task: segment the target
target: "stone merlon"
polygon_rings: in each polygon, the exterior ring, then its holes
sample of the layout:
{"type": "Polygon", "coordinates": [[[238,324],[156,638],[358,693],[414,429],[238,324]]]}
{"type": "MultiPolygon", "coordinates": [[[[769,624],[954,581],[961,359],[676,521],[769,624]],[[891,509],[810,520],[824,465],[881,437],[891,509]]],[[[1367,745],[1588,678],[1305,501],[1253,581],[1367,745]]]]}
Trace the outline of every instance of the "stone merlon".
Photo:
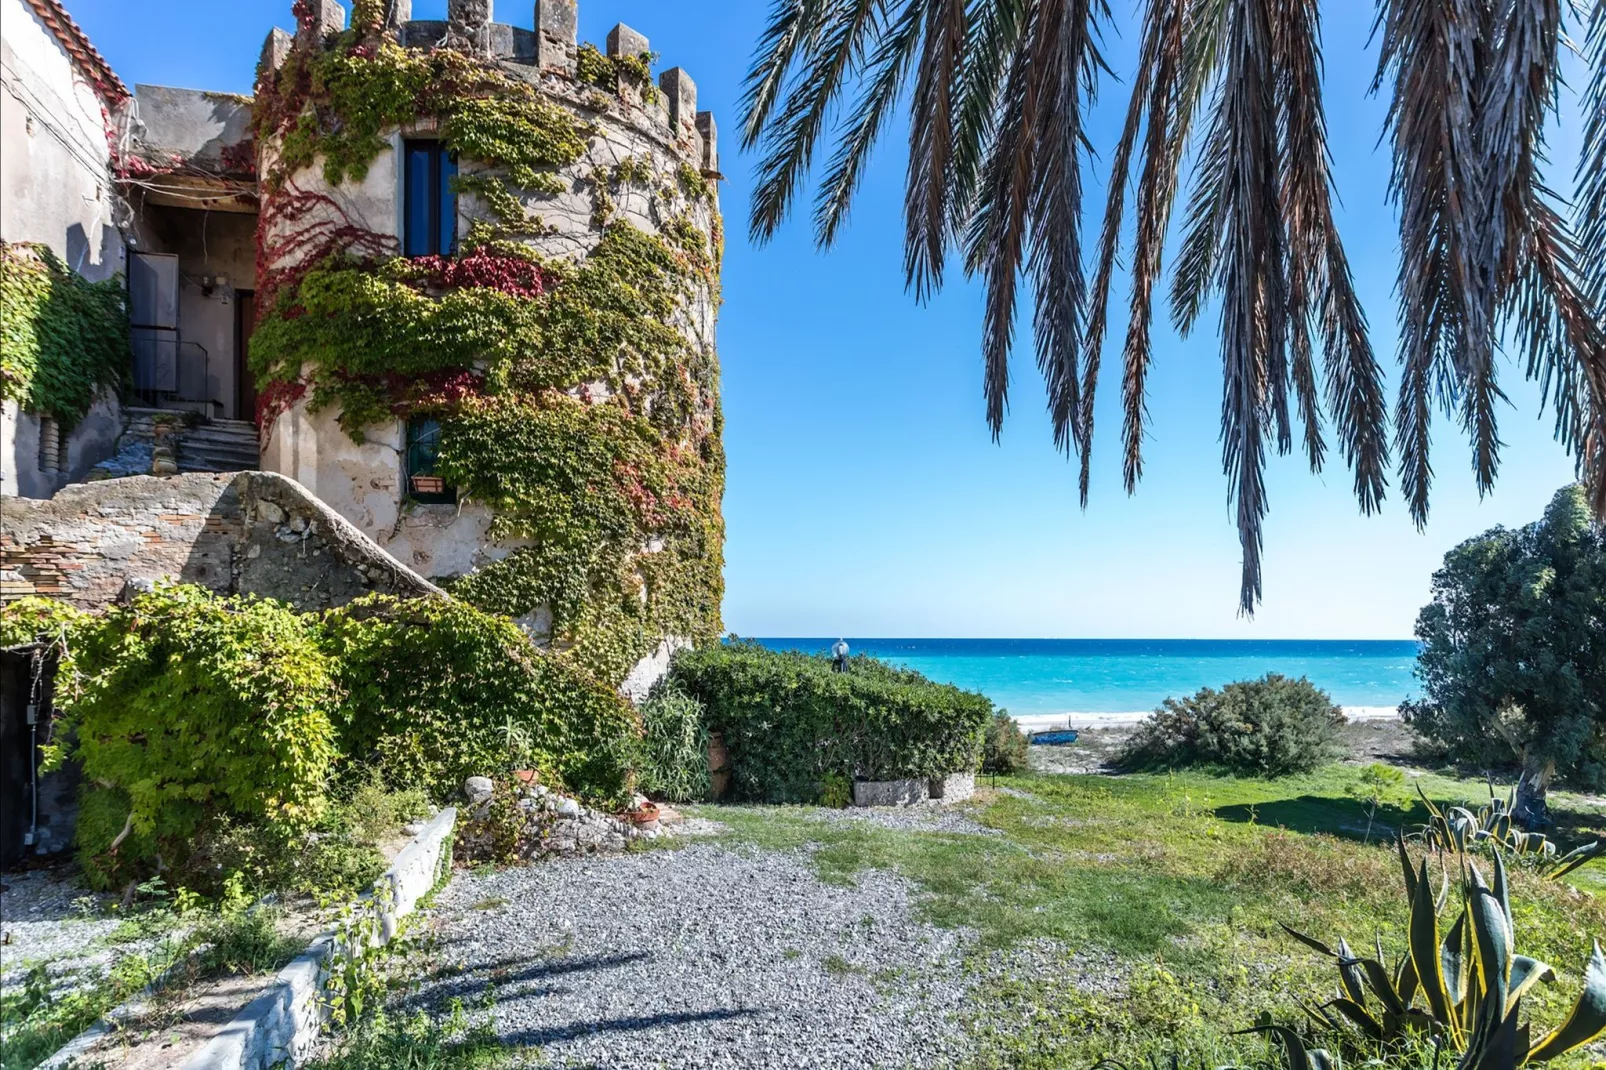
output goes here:
{"type": "Polygon", "coordinates": [[[650,51],[649,42],[646,37],[622,23],[618,23],[608,34],[606,40],[607,54],[611,57],[639,56],[650,51]]]}

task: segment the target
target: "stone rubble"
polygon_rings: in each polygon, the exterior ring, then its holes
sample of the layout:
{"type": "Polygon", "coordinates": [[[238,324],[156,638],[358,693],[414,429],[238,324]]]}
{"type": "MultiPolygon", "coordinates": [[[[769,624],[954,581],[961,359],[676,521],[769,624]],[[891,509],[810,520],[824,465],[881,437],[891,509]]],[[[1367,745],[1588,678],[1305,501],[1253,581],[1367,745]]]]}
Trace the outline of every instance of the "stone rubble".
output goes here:
{"type": "MultiPolygon", "coordinates": [[[[622,852],[634,841],[658,838],[663,833],[657,821],[639,824],[585,807],[578,800],[533,781],[515,777],[499,786],[488,777],[476,776],[466,779],[463,791],[468,804],[459,830],[457,857],[468,861],[484,859],[504,860],[506,856],[496,849],[511,836],[517,861],[533,861],[545,858],[622,852]]],[[[646,802],[638,796],[636,806],[646,802]]]]}

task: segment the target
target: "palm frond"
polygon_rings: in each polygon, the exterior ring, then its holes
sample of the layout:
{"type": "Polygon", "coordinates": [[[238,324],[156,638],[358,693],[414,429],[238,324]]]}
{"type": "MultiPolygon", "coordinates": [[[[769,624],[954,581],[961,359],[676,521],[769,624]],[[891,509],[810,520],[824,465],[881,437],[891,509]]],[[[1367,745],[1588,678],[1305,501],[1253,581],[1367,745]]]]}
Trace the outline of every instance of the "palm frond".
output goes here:
{"type": "Polygon", "coordinates": [[[1224,377],[1222,412],[1222,463],[1232,488],[1242,555],[1241,613],[1250,614],[1261,597],[1262,524],[1266,510],[1264,472],[1266,461],[1265,431],[1278,423],[1279,396],[1286,406],[1287,380],[1276,371],[1286,367],[1287,305],[1284,288],[1286,247],[1279,201],[1279,156],[1274,27],[1276,0],[1232,0],[1221,83],[1197,181],[1217,183],[1214,188],[1197,187],[1194,202],[1210,205],[1205,225],[1220,224],[1216,233],[1203,239],[1220,265],[1214,281],[1221,294],[1220,334],[1224,377]]]}
{"type": "Polygon", "coordinates": [[[1606,0],[1596,0],[1587,25],[1585,53],[1590,69],[1589,79],[1583,95],[1584,120],[1583,141],[1577,173],[1576,215],[1580,245],[1583,253],[1582,273],[1586,283],[1586,295],[1596,309],[1606,308],[1606,0]]]}
{"type": "Polygon", "coordinates": [[[1124,129],[1112,165],[1086,337],[1079,435],[1083,444],[1079,491],[1084,507],[1087,501],[1096,388],[1107,318],[1108,288],[1119,251],[1119,237],[1131,154],[1144,128],[1144,166],[1138,186],[1137,228],[1132,276],[1132,312],[1124,354],[1123,397],[1125,413],[1125,486],[1130,494],[1141,476],[1141,445],[1146,407],[1146,377],[1149,355],[1148,335],[1151,290],[1161,271],[1161,257],[1180,166],[1180,145],[1172,137],[1173,128],[1192,117],[1177,115],[1186,46],[1185,31],[1190,0],[1151,0],[1146,12],[1138,69],[1124,129]]]}
{"type": "Polygon", "coordinates": [[[1028,21],[1033,0],[975,0],[971,14],[971,25],[957,85],[949,205],[949,226],[954,234],[964,234],[969,230],[986,164],[992,148],[997,127],[999,98],[1009,66],[1028,21]]]}
{"type": "Polygon", "coordinates": [[[765,122],[764,151],[753,201],[750,228],[755,242],[768,241],[785,220],[797,189],[808,171],[829,111],[863,62],[867,38],[874,32],[882,0],[834,0],[816,35],[803,39],[805,68],[798,73],[779,117],[765,122]]]}
{"type": "Polygon", "coordinates": [[[865,165],[880,135],[889,110],[895,104],[921,38],[921,0],[903,0],[903,10],[876,30],[876,43],[871,52],[865,90],[838,144],[816,199],[815,214],[817,244],[823,249],[833,245],[859,186],[865,165]]]}
{"type": "Polygon", "coordinates": [[[1044,87],[1033,136],[1037,146],[1033,195],[1030,207],[1031,237],[1029,264],[1036,301],[1034,325],[1038,365],[1046,384],[1055,443],[1066,452],[1081,453],[1086,447],[1080,436],[1080,365],[1082,330],[1086,312],[1086,285],[1082,262],[1081,223],[1083,191],[1081,169],[1084,105],[1090,103],[1103,62],[1097,48],[1098,26],[1109,14],[1104,0],[1055,0],[1044,5],[1047,24],[1038,35],[1036,72],[1044,87]]]}
{"type": "Polygon", "coordinates": [[[754,61],[745,81],[742,108],[744,114],[742,147],[749,150],[759,143],[764,133],[774,105],[801,50],[805,55],[810,50],[806,43],[816,40],[830,10],[841,5],[839,0],[776,0],[771,10],[769,23],[755,50],[754,61]]]}
{"type": "Polygon", "coordinates": [[[918,300],[924,300],[934,289],[940,288],[947,245],[951,177],[949,167],[953,152],[955,90],[962,77],[964,47],[968,32],[966,0],[924,0],[924,41],[911,108],[910,147],[906,188],[906,283],[918,300]]]}
{"type": "Polygon", "coordinates": [[[1394,144],[1390,192],[1399,205],[1402,256],[1399,280],[1400,358],[1405,369],[1397,412],[1397,439],[1402,486],[1417,526],[1426,524],[1432,469],[1428,457],[1430,420],[1421,416],[1426,391],[1432,390],[1446,406],[1454,404],[1466,384],[1483,382],[1492,355],[1494,295],[1492,270],[1478,259],[1484,248],[1479,229],[1487,215],[1483,162],[1478,145],[1477,114],[1484,55],[1480,52],[1490,30],[1487,4],[1480,0],[1382,0],[1378,24],[1382,47],[1376,88],[1392,78],[1392,93],[1386,122],[1394,144]]]}
{"type": "Polygon", "coordinates": [[[1304,427],[1305,452],[1313,471],[1320,471],[1325,453],[1310,342],[1313,330],[1320,334],[1325,365],[1327,402],[1339,436],[1341,455],[1354,474],[1354,489],[1363,512],[1370,514],[1380,506],[1385,492],[1388,454],[1382,372],[1371,347],[1364,316],[1334,219],[1332,181],[1322,96],[1321,31],[1317,0],[1290,0],[1278,8],[1277,36],[1279,109],[1284,128],[1282,213],[1288,230],[1288,280],[1293,382],[1304,427]]]}
{"type": "Polygon", "coordinates": [[[984,390],[987,423],[996,441],[1000,434],[1007,405],[1009,353],[1012,349],[1018,278],[1027,239],[1028,212],[1032,194],[1036,128],[1041,86],[1033,68],[1033,42],[1045,0],[1035,0],[1027,28],[1018,39],[1005,81],[1001,103],[1001,117],[994,136],[991,154],[986,162],[968,240],[967,271],[984,275],[987,292],[983,336],[984,390]]]}
{"type": "Polygon", "coordinates": [[[1577,280],[1577,252],[1559,214],[1542,199],[1530,206],[1515,258],[1521,272],[1515,282],[1511,317],[1519,345],[1528,355],[1528,375],[1539,379],[1553,398],[1557,419],[1557,436],[1574,454],[1595,515],[1606,518],[1606,325],[1577,280]]]}
{"type": "MultiPolygon", "coordinates": [[[[1079,498],[1084,509],[1089,497],[1091,446],[1096,389],[1108,319],[1108,297],[1115,266],[1120,253],[1120,232],[1125,213],[1125,198],[1132,157],[1143,124],[1150,88],[1157,74],[1161,44],[1161,27],[1164,13],[1185,0],[1157,1],[1147,5],[1136,73],[1121,136],[1118,141],[1107,180],[1105,213],[1097,251],[1097,267],[1088,304],[1088,318],[1084,335],[1083,376],[1075,439],[1082,443],[1080,451],[1079,498]]],[[[1057,437],[1056,444],[1065,449],[1065,443],[1057,437]]]]}

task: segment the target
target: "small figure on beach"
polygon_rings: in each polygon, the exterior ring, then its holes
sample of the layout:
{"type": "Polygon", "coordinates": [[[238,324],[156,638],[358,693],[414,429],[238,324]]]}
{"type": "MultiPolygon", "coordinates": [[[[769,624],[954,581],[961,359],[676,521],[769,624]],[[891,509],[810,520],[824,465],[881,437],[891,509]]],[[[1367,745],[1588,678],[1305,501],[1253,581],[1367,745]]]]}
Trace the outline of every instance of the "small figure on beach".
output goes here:
{"type": "Polygon", "coordinates": [[[831,648],[833,660],[833,669],[837,672],[845,672],[847,668],[847,662],[849,651],[849,645],[840,637],[831,648]]]}

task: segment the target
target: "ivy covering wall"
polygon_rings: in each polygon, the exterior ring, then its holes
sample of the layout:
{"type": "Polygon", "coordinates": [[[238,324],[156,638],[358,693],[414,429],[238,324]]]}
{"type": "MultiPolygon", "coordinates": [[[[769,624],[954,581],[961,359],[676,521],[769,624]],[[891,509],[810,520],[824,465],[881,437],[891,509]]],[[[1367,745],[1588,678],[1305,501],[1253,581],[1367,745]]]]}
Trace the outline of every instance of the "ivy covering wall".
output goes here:
{"type": "Polygon", "coordinates": [[[71,429],[88,411],[100,390],[120,388],[129,378],[131,364],[128,318],[121,277],[91,283],[72,270],[46,245],[0,242],[0,398],[16,401],[23,410],[54,417],[65,429],[71,429]]]}
{"type": "MultiPolygon", "coordinates": [[[[404,49],[379,34],[378,4],[358,4],[351,29],[309,47],[304,34],[278,71],[259,71],[255,133],[264,150],[259,246],[259,323],[250,345],[265,427],[292,403],[338,410],[340,424],[358,442],[373,425],[420,415],[440,422],[438,475],[495,514],[489,537],[518,548],[510,557],[454,581],[452,593],[482,608],[519,619],[550,611],[555,653],[613,686],[666,635],[709,641],[721,630],[723,469],[716,355],[690,331],[694,306],[717,300],[720,242],[711,188],[691,166],[655,167],[648,152],[607,170],[583,164],[594,129],[577,111],[542,94],[514,68],[446,49],[404,49]],[[393,238],[356,226],[340,212],[339,187],[361,181],[397,130],[432,129],[458,159],[460,206],[473,220],[455,256],[400,257],[393,238]],[[578,186],[591,190],[594,245],[581,262],[542,254],[541,201],[578,186]],[[615,197],[634,190],[658,198],[659,234],[648,233],[617,216],[615,197]],[[696,226],[695,218],[716,220],[711,233],[696,226]]],[[[590,51],[577,78],[593,98],[598,88],[650,90],[649,56],[608,59],[590,51]]]]}

